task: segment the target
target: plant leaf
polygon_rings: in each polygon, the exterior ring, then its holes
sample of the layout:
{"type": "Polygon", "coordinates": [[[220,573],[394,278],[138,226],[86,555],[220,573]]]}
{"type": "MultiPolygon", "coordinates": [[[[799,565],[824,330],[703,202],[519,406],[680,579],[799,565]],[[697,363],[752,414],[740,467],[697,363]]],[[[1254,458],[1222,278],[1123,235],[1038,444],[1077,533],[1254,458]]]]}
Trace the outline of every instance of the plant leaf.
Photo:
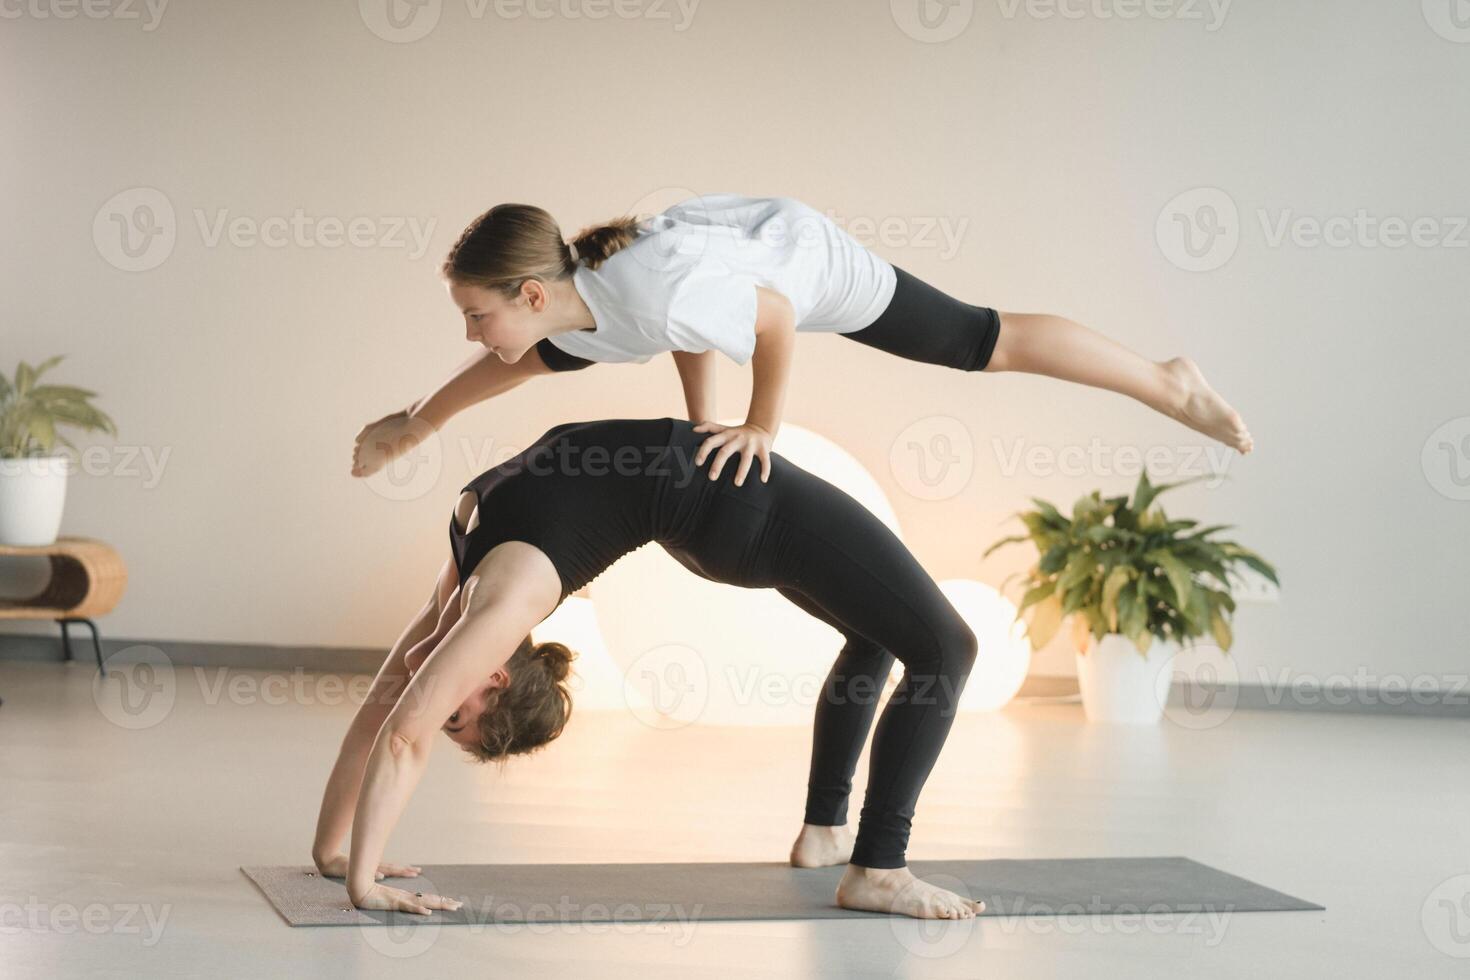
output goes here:
{"type": "Polygon", "coordinates": [[[1164,551],[1152,551],[1144,556],[1156,561],[1165,572],[1173,589],[1176,605],[1182,607],[1188,604],[1191,594],[1194,590],[1191,570],[1174,554],[1164,551]]]}
{"type": "Polygon", "coordinates": [[[1053,594],[1038,603],[1028,626],[1027,632],[1033,651],[1041,649],[1052,639],[1060,626],[1061,618],[1061,611],[1059,599],[1053,594]]]}
{"type": "Polygon", "coordinates": [[[1118,598],[1120,590],[1131,580],[1135,572],[1129,566],[1118,566],[1105,578],[1101,599],[1101,609],[1110,630],[1116,631],[1118,627],[1118,598]]]}
{"type": "Polygon", "coordinates": [[[1231,628],[1227,620],[1217,607],[1212,612],[1210,619],[1210,628],[1214,639],[1222,651],[1228,651],[1232,645],[1233,637],[1231,628]]]}

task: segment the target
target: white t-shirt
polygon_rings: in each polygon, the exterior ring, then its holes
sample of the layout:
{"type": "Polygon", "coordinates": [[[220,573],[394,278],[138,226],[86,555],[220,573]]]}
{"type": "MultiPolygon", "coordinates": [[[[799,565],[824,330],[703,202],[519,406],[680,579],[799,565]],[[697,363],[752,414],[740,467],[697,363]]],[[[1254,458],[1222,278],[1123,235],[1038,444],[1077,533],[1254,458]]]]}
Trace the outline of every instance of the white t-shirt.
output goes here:
{"type": "Polygon", "coordinates": [[[892,297],[897,279],[891,264],[869,251],[829,218],[792,198],[752,198],[722,193],[696,196],[639,223],[637,238],[594,270],[580,265],[573,276],[574,285],[592,313],[597,329],[571,331],[548,338],[559,349],[584,359],[603,362],[643,362],[662,352],[719,350],[741,365],[747,362],[755,350],[756,285],[765,286],[786,296],[794,308],[797,330],[846,333],[868,326],[884,311],[892,297]]]}

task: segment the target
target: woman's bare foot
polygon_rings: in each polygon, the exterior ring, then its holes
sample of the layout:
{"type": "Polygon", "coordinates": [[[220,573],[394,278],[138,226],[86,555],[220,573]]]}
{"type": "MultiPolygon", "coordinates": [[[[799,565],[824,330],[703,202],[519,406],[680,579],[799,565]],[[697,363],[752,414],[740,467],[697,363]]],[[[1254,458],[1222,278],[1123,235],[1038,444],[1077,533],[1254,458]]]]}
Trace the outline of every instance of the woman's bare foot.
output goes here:
{"type": "Polygon", "coordinates": [[[867,868],[849,864],[836,890],[837,905],[845,908],[907,915],[920,918],[959,919],[973,917],[985,908],[984,901],[972,901],[954,892],[929,884],[914,876],[908,868],[882,869],[867,868]]]}
{"type": "Polygon", "coordinates": [[[1207,382],[1195,362],[1186,357],[1176,357],[1160,364],[1169,382],[1177,388],[1174,398],[1163,410],[1176,420],[1245,454],[1253,449],[1253,440],[1241,417],[1207,382]]]}
{"type": "Polygon", "coordinates": [[[846,826],[831,826],[804,824],[791,850],[790,860],[793,866],[807,868],[823,867],[844,864],[849,861],[854,847],[855,834],[846,826]]]}

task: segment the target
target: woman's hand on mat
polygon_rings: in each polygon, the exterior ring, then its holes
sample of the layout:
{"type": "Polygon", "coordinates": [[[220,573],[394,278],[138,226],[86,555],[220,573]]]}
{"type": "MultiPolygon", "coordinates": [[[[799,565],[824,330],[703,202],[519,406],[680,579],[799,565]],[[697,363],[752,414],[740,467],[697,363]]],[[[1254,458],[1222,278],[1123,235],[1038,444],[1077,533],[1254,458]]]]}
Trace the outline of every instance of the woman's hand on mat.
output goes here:
{"type": "Polygon", "coordinates": [[[414,448],[433,431],[433,425],[411,415],[407,408],[387,415],[364,426],[355,437],[352,460],[352,475],[358,477],[370,476],[392,460],[414,448]]]}
{"type": "Polygon", "coordinates": [[[742,485],[754,462],[758,459],[761,465],[761,482],[767,482],[770,474],[769,452],[773,439],[772,434],[762,427],[748,423],[737,426],[726,426],[713,422],[703,422],[693,428],[693,432],[708,432],[712,434],[702,441],[694,460],[696,466],[702,465],[713,450],[717,449],[709,475],[711,480],[717,479],[726,461],[735,453],[740,453],[741,457],[734,482],[737,487],[742,485]]]}
{"type": "Polygon", "coordinates": [[[375,884],[363,895],[349,895],[353,903],[359,909],[397,911],[428,915],[433,909],[456,910],[461,907],[463,902],[431,893],[412,892],[380,884],[375,884]]]}
{"type": "MultiPolygon", "coordinates": [[[[324,862],[317,862],[318,872],[327,877],[346,878],[350,861],[346,854],[338,854],[324,862]]],[[[421,867],[384,862],[379,864],[374,878],[380,880],[385,877],[417,877],[421,872],[421,867]]]]}

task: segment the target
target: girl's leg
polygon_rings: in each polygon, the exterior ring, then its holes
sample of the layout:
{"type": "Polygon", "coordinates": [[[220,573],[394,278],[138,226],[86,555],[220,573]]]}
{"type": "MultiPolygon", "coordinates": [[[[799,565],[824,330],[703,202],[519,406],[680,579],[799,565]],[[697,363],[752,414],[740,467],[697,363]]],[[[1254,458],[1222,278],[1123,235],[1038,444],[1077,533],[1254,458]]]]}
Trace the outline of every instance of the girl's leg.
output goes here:
{"type": "Polygon", "coordinates": [[[1245,453],[1254,445],[1241,417],[1210,387],[1194,362],[1185,356],[1155,363],[1079,323],[1058,316],[1003,312],[962,302],[895,266],[897,282],[891,303],[873,324],[843,336],[905,358],[970,371],[1015,371],[1038,374],[1114,391],[1134,398],[1169,417],[1245,453]]]}
{"type": "Polygon", "coordinates": [[[1208,384],[1194,361],[1182,356],[1161,362],[1151,361],[1088,327],[1057,315],[999,312],[1000,331],[990,361],[982,371],[1019,371],[1047,376],[1109,390],[1129,396],[1182,423],[1246,454],[1253,448],[1253,441],[1240,415],[1208,384]]]}

